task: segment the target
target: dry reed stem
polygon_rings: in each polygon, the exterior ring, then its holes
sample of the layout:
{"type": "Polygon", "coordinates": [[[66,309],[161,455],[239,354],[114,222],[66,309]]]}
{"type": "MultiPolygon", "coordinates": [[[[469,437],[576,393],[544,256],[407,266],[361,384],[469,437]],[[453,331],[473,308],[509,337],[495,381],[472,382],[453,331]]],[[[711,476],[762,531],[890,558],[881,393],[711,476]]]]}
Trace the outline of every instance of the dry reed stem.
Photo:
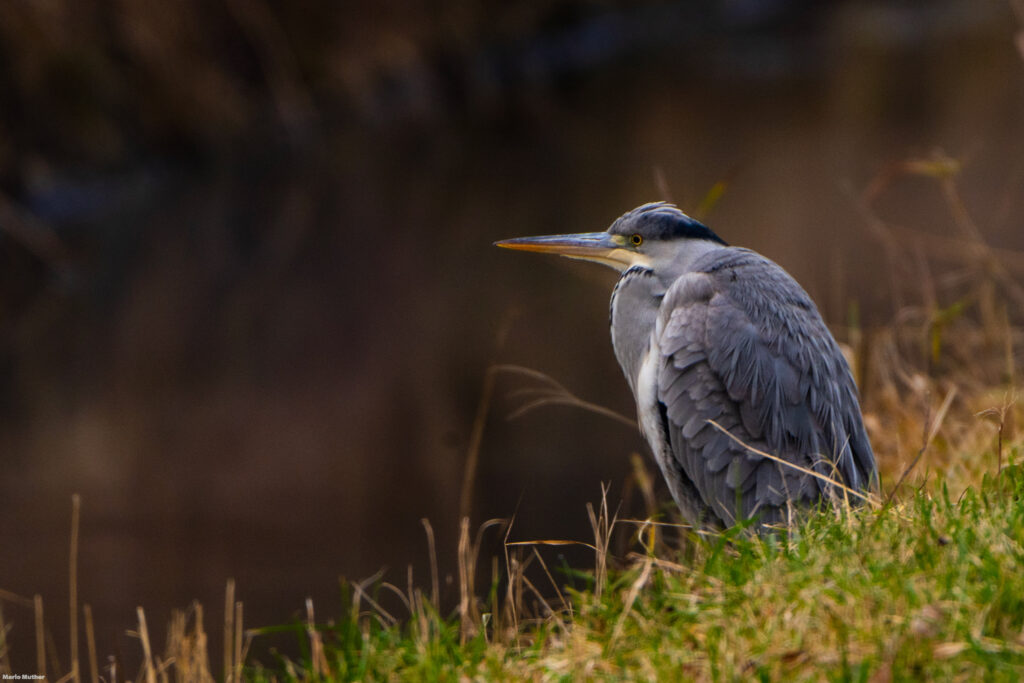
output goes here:
{"type": "Polygon", "coordinates": [[[587,503],[588,516],[595,539],[595,598],[600,600],[607,577],[607,559],[611,532],[615,523],[614,519],[609,519],[607,500],[608,484],[602,483],[602,496],[599,511],[596,516],[592,503],[587,503]]]}
{"type": "Polygon", "coordinates": [[[470,542],[469,531],[469,518],[463,517],[461,521],[457,555],[460,595],[459,605],[460,625],[460,638],[463,643],[479,633],[482,622],[475,593],[475,579],[476,567],[483,534],[492,527],[507,524],[505,519],[490,519],[479,526],[474,540],[470,542]]]}
{"type": "Polygon", "coordinates": [[[458,546],[458,564],[460,595],[459,605],[460,627],[460,642],[464,644],[467,640],[476,634],[476,616],[474,608],[474,570],[469,538],[469,518],[464,515],[461,519],[458,546]]]}
{"type": "MultiPolygon", "coordinates": [[[[491,602],[490,609],[492,629],[490,635],[485,631],[489,643],[493,644],[495,636],[501,637],[502,634],[501,613],[498,590],[495,590],[491,592],[491,602]]],[[[491,585],[495,587],[499,585],[500,573],[498,558],[495,556],[491,556],[491,585]]]]}
{"type": "Polygon", "coordinates": [[[505,535],[503,541],[503,553],[505,561],[506,573],[508,580],[505,603],[507,612],[511,615],[511,629],[513,634],[518,633],[519,629],[517,603],[514,598],[514,594],[516,585],[516,575],[519,569],[520,564],[518,558],[510,558],[509,548],[510,542],[509,540],[515,519],[514,514],[506,528],[505,535]]]}
{"type": "MultiPolygon", "coordinates": [[[[654,491],[654,484],[641,456],[637,453],[632,453],[630,457],[632,469],[632,478],[641,492],[645,507],[648,521],[657,515],[657,503],[654,491]]],[[[651,548],[657,547],[660,542],[659,525],[648,525],[650,536],[647,540],[646,547],[651,548]]],[[[642,534],[643,528],[638,533],[642,534]]]]}
{"type": "Polygon", "coordinates": [[[98,663],[94,629],[91,606],[87,603],[83,605],[83,616],[86,633],[87,650],[89,665],[90,679],[90,683],[99,683],[98,663]]]}
{"type": "Polygon", "coordinates": [[[234,660],[233,681],[242,681],[241,675],[243,663],[242,649],[243,621],[243,603],[240,601],[235,601],[234,628],[233,659],[234,660]]]}
{"type": "Polygon", "coordinates": [[[429,559],[431,572],[431,603],[436,609],[439,605],[439,574],[434,532],[428,519],[422,518],[421,523],[424,527],[427,538],[429,559]]]}
{"type": "Polygon", "coordinates": [[[195,609],[194,613],[195,651],[194,660],[195,664],[195,668],[201,671],[201,679],[212,683],[213,677],[209,669],[208,640],[205,630],[204,621],[204,612],[202,604],[197,601],[194,603],[195,609]]]}
{"type": "Polygon", "coordinates": [[[564,628],[564,626],[558,618],[555,612],[551,607],[548,601],[527,576],[524,575],[520,578],[523,583],[536,598],[538,606],[542,606],[546,612],[547,618],[553,621],[559,626],[564,628]]]}
{"type": "Polygon", "coordinates": [[[976,417],[990,417],[994,418],[997,425],[997,474],[1001,473],[1003,466],[1003,449],[1004,429],[1006,425],[1007,415],[1011,407],[1016,404],[1017,400],[1016,390],[1012,389],[1004,394],[1003,401],[999,408],[991,408],[975,413],[976,417]]]}
{"type": "Polygon", "coordinates": [[[561,604],[563,610],[571,617],[573,613],[572,606],[562,593],[538,550],[534,546],[533,552],[540,564],[546,576],[551,584],[557,595],[561,604]]]}
{"type": "MultiPolygon", "coordinates": [[[[388,582],[383,582],[379,585],[381,589],[391,592],[400,600],[407,611],[412,612],[413,606],[411,599],[399,588],[395,585],[388,582]]],[[[410,586],[412,581],[412,568],[410,564],[408,568],[408,576],[407,576],[410,586]]],[[[397,617],[394,624],[398,623],[397,617]]]]}
{"type": "Polygon", "coordinates": [[[656,568],[663,571],[680,574],[687,574],[693,572],[693,568],[688,566],[662,559],[652,555],[643,555],[633,552],[627,556],[627,559],[633,560],[638,563],[652,562],[656,568]]]}
{"type": "Polygon", "coordinates": [[[41,594],[35,594],[33,604],[34,608],[35,626],[36,654],[37,674],[46,677],[46,672],[44,619],[43,608],[43,602],[41,594]]]}
{"type": "Polygon", "coordinates": [[[324,673],[329,671],[329,664],[326,659],[322,637],[316,627],[312,599],[308,597],[305,602],[307,622],[306,620],[307,633],[310,640],[311,656],[314,677],[318,679],[323,677],[324,673]]]}
{"type": "Polygon", "coordinates": [[[357,619],[363,614],[359,609],[359,605],[363,600],[374,610],[374,614],[385,627],[390,627],[398,624],[398,619],[391,614],[385,609],[366,592],[365,586],[372,585],[380,580],[384,573],[383,569],[360,582],[353,584],[353,608],[354,612],[353,617],[357,619]]]}
{"type": "Polygon", "coordinates": [[[195,600],[188,612],[181,610],[173,610],[168,633],[165,662],[160,668],[162,679],[167,677],[167,670],[172,664],[175,671],[174,678],[179,681],[194,681],[200,683],[212,683],[214,679],[209,669],[209,659],[207,647],[207,637],[204,630],[202,605],[195,600]],[[189,612],[192,616],[192,628],[189,632],[189,612]]]}
{"type": "Polygon", "coordinates": [[[144,672],[146,683],[156,683],[156,670],[154,666],[152,652],[144,610],[141,606],[137,607],[138,629],[138,637],[140,638],[143,649],[144,659],[144,672]]]}
{"type": "Polygon", "coordinates": [[[9,602],[31,608],[34,604],[34,600],[0,588],[0,602],[9,602]]]}
{"type": "Polygon", "coordinates": [[[79,526],[80,522],[80,497],[77,493],[72,495],[72,508],[69,562],[69,617],[70,663],[71,667],[70,678],[75,681],[79,681],[78,636],[78,598],[77,594],[79,526]]]}
{"type": "Polygon", "coordinates": [[[223,655],[223,672],[225,683],[231,683],[234,669],[233,655],[234,649],[234,619],[235,585],[234,579],[228,579],[226,583],[224,612],[223,655]]]}
{"type": "Polygon", "coordinates": [[[62,670],[58,655],[58,649],[54,640],[52,632],[48,628],[45,630],[46,648],[46,653],[49,659],[48,667],[55,675],[62,670]]]}

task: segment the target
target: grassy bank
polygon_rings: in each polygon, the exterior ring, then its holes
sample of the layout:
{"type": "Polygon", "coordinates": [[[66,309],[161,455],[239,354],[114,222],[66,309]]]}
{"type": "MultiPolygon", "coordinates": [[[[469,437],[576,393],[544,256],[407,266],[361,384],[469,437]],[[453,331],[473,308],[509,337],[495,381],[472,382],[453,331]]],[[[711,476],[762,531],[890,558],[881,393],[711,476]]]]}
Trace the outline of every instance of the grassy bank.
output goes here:
{"type": "Polygon", "coordinates": [[[535,619],[509,611],[483,612],[476,621],[441,617],[413,591],[410,618],[394,625],[358,595],[350,612],[331,625],[305,633],[313,647],[306,659],[247,669],[248,678],[264,680],[318,677],[335,680],[401,678],[453,680],[468,678],[519,679],[606,678],[728,680],[1019,680],[1024,668],[1024,470],[1016,463],[955,497],[943,486],[934,493],[918,492],[899,503],[877,509],[813,516],[786,535],[765,539],[736,534],[692,539],[673,558],[638,553],[586,590],[566,591],[556,574],[545,590],[528,581],[520,586],[519,609],[538,612],[535,619]]]}
{"type": "MultiPolygon", "coordinates": [[[[956,164],[940,157],[905,167],[936,180],[962,233],[956,251],[934,259],[948,263],[936,277],[918,253],[933,243],[910,240],[875,214],[867,191],[856,204],[881,245],[879,269],[894,284],[892,323],[863,330],[852,306],[847,327],[837,328],[861,388],[865,419],[880,465],[882,487],[869,505],[804,514],[790,529],[755,538],[736,528],[723,534],[698,533],[671,522],[673,511],[658,507],[649,472],[639,460],[633,482],[648,507],[644,520],[618,519],[606,498],[589,512],[594,537],[569,542],[591,548],[593,565],[570,567],[559,559],[559,541],[518,540],[506,530],[502,557],[481,553],[481,534],[502,535],[503,521],[460,528],[456,608],[440,607],[440,576],[410,577],[401,587],[375,579],[342,585],[343,608],[319,611],[308,603],[304,621],[247,629],[231,582],[225,598],[223,625],[207,632],[201,605],[172,616],[167,644],[151,642],[141,607],[137,632],[143,664],[140,672],[98,667],[106,653],[96,653],[88,605],[77,605],[77,501],[72,519],[69,613],[73,643],[69,666],[61,667],[45,625],[64,614],[33,600],[0,591],[0,605],[11,603],[35,612],[37,671],[49,671],[51,679],[177,681],[416,679],[420,680],[617,679],[889,681],[894,680],[1019,680],[1024,677],[1024,440],[1021,433],[1024,403],[1017,399],[1024,335],[1020,255],[994,251],[980,240],[953,182],[956,164]],[[294,642],[289,655],[274,654],[265,642],[294,642]],[[211,662],[208,645],[223,643],[224,661],[211,662]]],[[[0,611],[0,673],[11,673],[4,620],[0,611]]],[[[566,393],[558,401],[585,405],[566,393]]]]}

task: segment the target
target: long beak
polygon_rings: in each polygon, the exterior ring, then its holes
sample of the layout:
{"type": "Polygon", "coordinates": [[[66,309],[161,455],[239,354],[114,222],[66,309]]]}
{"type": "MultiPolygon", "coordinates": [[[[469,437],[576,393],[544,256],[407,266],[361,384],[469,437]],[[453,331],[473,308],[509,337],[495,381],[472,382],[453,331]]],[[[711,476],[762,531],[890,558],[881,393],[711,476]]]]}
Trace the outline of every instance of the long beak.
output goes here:
{"type": "Polygon", "coordinates": [[[495,246],[510,249],[555,254],[569,258],[597,262],[622,271],[643,260],[642,256],[633,250],[627,249],[606,232],[598,232],[517,238],[495,242],[495,246]]]}

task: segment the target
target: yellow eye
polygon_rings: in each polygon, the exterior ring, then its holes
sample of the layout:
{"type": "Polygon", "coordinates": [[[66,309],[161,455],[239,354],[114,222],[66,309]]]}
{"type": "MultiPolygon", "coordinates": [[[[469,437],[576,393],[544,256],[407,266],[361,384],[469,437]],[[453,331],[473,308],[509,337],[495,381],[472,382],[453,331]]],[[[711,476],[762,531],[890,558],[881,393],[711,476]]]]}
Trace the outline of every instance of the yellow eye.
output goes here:
{"type": "Polygon", "coordinates": [[[643,237],[639,234],[634,234],[630,237],[630,241],[633,246],[636,247],[640,246],[643,242],[643,237]]]}

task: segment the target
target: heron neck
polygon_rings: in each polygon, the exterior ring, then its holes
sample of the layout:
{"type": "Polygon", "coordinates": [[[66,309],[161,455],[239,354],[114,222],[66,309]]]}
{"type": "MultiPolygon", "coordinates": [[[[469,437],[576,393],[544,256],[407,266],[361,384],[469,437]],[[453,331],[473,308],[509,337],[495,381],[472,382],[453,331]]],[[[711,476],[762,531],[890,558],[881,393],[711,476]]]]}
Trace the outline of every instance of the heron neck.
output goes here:
{"type": "Polygon", "coordinates": [[[635,266],[625,271],[617,283],[611,297],[610,314],[611,337],[617,359],[635,396],[637,391],[636,382],[650,346],[651,337],[663,298],[670,287],[680,276],[693,271],[699,260],[710,253],[729,247],[707,240],[688,240],[684,243],[665,243],[663,253],[654,252],[652,260],[657,265],[655,269],[639,266],[635,266]]]}
{"type": "Polygon", "coordinates": [[[654,328],[660,303],[665,291],[652,270],[636,266],[626,271],[618,281],[612,294],[610,309],[610,323],[612,342],[616,357],[635,396],[637,391],[636,380],[650,344],[651,333],[654,328]]]}

